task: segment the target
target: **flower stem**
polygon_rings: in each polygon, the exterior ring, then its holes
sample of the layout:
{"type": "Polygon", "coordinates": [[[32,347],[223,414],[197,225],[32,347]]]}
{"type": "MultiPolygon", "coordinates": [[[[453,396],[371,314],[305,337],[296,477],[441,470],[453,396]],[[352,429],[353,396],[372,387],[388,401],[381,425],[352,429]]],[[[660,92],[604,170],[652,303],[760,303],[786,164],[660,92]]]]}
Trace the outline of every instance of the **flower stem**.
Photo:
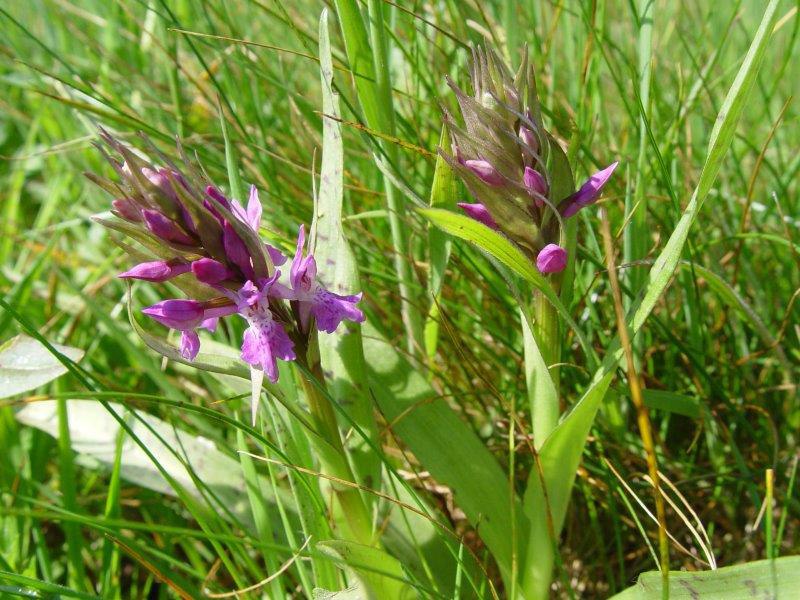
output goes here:
{"type": "Polygon", "coordinates": [[[318,435],[312,435],[312,441],[320,459],[323,473],[331,477],[331,483],[335,498],[339,505],[346,529],[345,537],[365,545],[376,546],[370,514],[359,490],[352,485],[356,480],[347,458],[338,425],[335,411],[328,397],[321,388],[324,384],[319,359],[311,361],[310,371],[316,381],[312,381],[309,377],[301,375],[301,382],[318,435]],[[351,484],[339,483],[335,480],[340,480],[351,484]]]}
{"type": "Polygon", "coordinates": [[[542,294],[537,292],[534,297],[533,306],[534,331],[539,348],[552,380],[557,395],[536,394],[532,410],[532,419],[536,443],[538,447],[554,429],[558,422],[560,412],[559,399],[560,368],[556,365],[560,362],[561,346],[559,319],[556,309],[542,294]]]}

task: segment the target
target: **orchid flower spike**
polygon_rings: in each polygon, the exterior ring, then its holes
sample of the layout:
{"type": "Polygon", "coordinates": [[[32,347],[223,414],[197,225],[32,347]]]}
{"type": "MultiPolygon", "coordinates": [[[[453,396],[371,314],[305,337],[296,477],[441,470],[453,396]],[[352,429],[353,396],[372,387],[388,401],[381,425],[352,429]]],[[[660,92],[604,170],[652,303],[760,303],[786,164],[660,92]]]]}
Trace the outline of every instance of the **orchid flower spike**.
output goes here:
{"type": "Polygon", "coordinates": [[[277,282],[281,273],[275,268],[287,262],[287,257],[276,248],[264,242],[259,236],[263,209],[255,186],[251,186],[246,206],[225,196],[217,187],[206,181],[193,181],[173,168],[161,168],[147,163],[106,132],[101,130],[101,139],[125,161],[120,164],[106,154],[122,181],[112,182],[91,174],[87,176],[106,190],[121,189],[126,195],[112,201],[112,212],[137,230],[137,240],[148,238],[150,243],[147,247],[157,254],[158,259],[140,263],[120,274],[120,278],[159,283],[184,275],[207,291],[199,297],[212,299],[179,298],[164,300],[144,309],[142,313],[168,328],[181,332],[180,353],[186,360],[194,360],[200,351],[199,329],[214,331],[220,318],[237,314],[248,323],[241,345],[241,359],[253,368],[260,370],[274,383],[278,378],[277,360],[296,361],[295,343],[300,340],[306,347],[316,330],[333,333],[344,319],[361,323],[365,316],[357,306],[363,295],[339,295],[328,290],[317,280],[317,266],[313,255],[304,255],[305,229],[301,225],[297,243],[297,250],[289,272],[289,288],[277,282]],[[297,310],[288,310],[287,301],[297,310]],[[294,314],[301,315],[295,323],[294,314]],[[311,328],[312,318],[317,330],[311,328]]]}

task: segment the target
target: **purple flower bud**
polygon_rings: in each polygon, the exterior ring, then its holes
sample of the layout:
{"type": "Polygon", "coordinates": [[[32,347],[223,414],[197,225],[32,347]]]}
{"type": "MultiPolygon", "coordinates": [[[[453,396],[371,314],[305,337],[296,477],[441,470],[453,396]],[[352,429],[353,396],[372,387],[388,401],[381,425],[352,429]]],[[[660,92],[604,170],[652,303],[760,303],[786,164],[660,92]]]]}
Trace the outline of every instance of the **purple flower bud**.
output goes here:
{"type": "Polygon", "coordinates": [[[492,229],[497,230],[499,227],[485,206],[480,203],[458,203],[458,205],[468,216],[492,229]]]}
{"type": "Polygon", "coordinates": [[[250,255],[246,245],[230,224],[226,220],[223,224],[223,244],[226,256],[229,261],[239,267],[244,275],[248,279],[252,279],[254,276],[250,255]]]}
{"type": "Polygon", "coordinates": [[[195,300],[185,299],[172,299],[162,301],[150,307],[143,309],[142,312],[162,324],[170,328],[183,331],[192,330],[202,323],[204,316],[204,308],[202,303],[195,300]]]}
{"type": "Polygon", "coordinates": [[[181,337],[180,350],[181,355],[186,359],[191,361],[194,360],[198,353],[200,348],[200,342],[198,334],[192,330],[190,331],[182,331],[181,337]]]}
{"type": "Polygon", "coordinates": [[[153,282],[162,282],[189,271],[191,266],[187,263],[176,260],[172,261],[162,261],[143,262],[135,266],[131,269],[118,275],[119,278],[127,278],[143,280],[153,282]]]}
{"type": "Polygon", "coordinates": [[[536,206],[540,208],[545,204],[542,198],[537,197],[536,194],[546,197],[547,196],[548,188],[547,184],[543,176],[536,170],[528,166],[525,166],[523,177],[523,182],[525,186],[532,194],[536,206]]]}
{"type": "Polygon", "coordinates": [[[231,203],[216,187],[209,185],[205,189],[206,194],[211,200],[206,199],[203,202],[204,207],[211,212],[222,226],[224,219],[217,207],[218,203],[230,211],[231,208],[231,203]]]}
{"type": "Polygon", "coordinates": [[[619,162],[615,162],[604,169],[594,174],[573,194],[569,197],[565,208],[562,213],[565,218],[570,217],[577,213],[580,209],[595,202],[600,195],[602,189],[611,176],[619,162]]]}
{"type": "Polygon", "coordinates": [[[112,208],[118,213],[120,217],[132,222],[141,222],[142,220],[141,209],[131,200],[123,198],[121,199],[116,199],[112,201],[112,208]]]}
{"type": "Polygon", "coordinates": [[[153,234],[165,240],[186,245],[194,245],[194,240],[178,226],[175,222],[156,210],[147,209],[142,211],[146,226],[153,234]]]}
{"type": "Polygon", "coordinates": [[[149,180],[152,185],[156,188],[166,197],[173,201],[177,202],[178,198],[176,193],[172,187],[169,177],[165,169],[160,169],[155,171],[144,166],[141,170],[142,174],[149,180]]]}
{"type": "Polygon", "coordinates": [[[504,179],[494,167],[487,160],[466,160],[464,163],[466,167],[484,182],[491,186],[500,186],[504,184],[504,179]]]}
{"type": "Polygon", "coordinates": [[[551,243],[545,246],[539,253],[536,260],[537,267],[541,273],[545,274],[556,273],[563,271],[567,264],[567,251],[556,244],[551,243]]]}
{"type": "Polygon", "coordinates": [[[521,141],[529,148],[531,152],[536,153],[538,152],[538,140],[536,136],[533,131],[526,126],[522,125],[519,129],[518,135],[521,141]]]}
{"type": "Polygon", "coordinates": [[[202,258],[191,263],[191,270],[197,280],[203,283],[213,285],[217,284],[225,280],[235,277],[235,273],[226,265],[220,262],[210,258],[202,258]]]}
{"type": "Polygon", "coordinates": [[[465,162],[459,146],[454,142],[452,142],[451,147],[453,155],[458,163],[463,165],[465,162]]]}

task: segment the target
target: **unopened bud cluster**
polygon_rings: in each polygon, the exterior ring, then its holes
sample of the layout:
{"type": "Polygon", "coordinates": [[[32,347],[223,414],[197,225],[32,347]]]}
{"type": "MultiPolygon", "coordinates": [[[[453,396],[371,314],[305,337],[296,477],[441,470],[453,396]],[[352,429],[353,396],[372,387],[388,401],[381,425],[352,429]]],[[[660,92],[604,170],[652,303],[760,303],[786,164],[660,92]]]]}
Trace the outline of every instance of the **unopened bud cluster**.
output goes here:
{"type": "Polygon", "coordinates": [[[541,273],[558,273],[567,266],[567,251],[560,245],[563,220],[573,216],[582,208],[596,201],[603,187],[617,166],[616,162],[592,176],[575,192],[571,172],[563,150],[543,126],[532,69],[525,58],[515,76],[493,51],[476,48],[473,53],[471,77],[472,95],[467,94],[451,81],[447,80],[456,97],[463,122],[461,126],[447,110],[444,117],[452,139],[452,149],[440,149],[440,153],[457,172],[476,201],[458,204],[468,215],[487,226],[505,234],[534,259],[541,273]]]}

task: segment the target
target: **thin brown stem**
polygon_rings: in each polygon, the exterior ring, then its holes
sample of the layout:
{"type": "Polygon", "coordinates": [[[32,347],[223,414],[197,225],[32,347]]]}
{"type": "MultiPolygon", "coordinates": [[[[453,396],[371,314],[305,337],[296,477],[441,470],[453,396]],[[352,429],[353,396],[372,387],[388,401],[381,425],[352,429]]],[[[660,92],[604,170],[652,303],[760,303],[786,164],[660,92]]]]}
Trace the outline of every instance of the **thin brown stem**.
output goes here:
{"type": "Polygon", "coordinates": [[[659,530],[660,566],[662,577],[662,598],[669,598],[669,545],[666,526],[666,515],[664,499],[662,495],[653,432],[648,410],[644,403],[640,378],[636,371],[632,345],[625,318],[620,287],[615,264],[613,243],[608,218],[605,210],[601,208],[601,228],[611,289],[613,297],[619,338],[625,355],[628,381],[632,401],[637,412],[637,420],[642,442],[646,452],[649,475],[652,481],[659,530]]]}

